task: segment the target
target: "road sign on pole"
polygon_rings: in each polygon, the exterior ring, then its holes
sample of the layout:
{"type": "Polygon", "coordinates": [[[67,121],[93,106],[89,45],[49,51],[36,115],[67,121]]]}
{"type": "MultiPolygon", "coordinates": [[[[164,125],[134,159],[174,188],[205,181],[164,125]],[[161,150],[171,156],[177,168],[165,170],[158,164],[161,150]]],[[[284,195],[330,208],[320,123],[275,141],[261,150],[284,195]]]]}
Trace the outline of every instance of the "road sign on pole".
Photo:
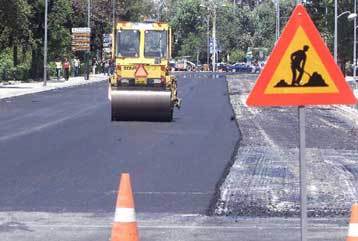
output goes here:
{"type": "Polygon", "coordinates": [[[306,173],[305,150],[305,105],[340,104],[356,104],[357,100],[346,82],[344,77],[325,44],[311,19],[303,6],[299,3],[294,10],[281,36],[277,42],[264,68],[247,100],[248,106],[298,106],[299,126],[299,145],[300,189],[301,223],[301,241],[307,241],[307,192],[306,173]]]}
{"type": "Polygon", "coordinates": [[[90,38],[91,32],[90,28],[86,27],[82,28],[72,28],[72,50],[75,51],[89,51],[90,49],[90,38]]]}
{"type": "Polygon", "coordinates": [[[103,34],[103,46],[102,44],[103,50],[103,56],[112,56],[112,39],[113,34],[103,34]]]}
{"type": "Polygon", "coordinates": [[[311,105],[334,104],[356,104],[357,100],[351,90],[339,68],[335,62],[314,24],[303,6],[299,4],[293,12],[282,34],[272,52],[254,88],[248,97],[247,104],[251,106],[294,106],[311,105]]]}

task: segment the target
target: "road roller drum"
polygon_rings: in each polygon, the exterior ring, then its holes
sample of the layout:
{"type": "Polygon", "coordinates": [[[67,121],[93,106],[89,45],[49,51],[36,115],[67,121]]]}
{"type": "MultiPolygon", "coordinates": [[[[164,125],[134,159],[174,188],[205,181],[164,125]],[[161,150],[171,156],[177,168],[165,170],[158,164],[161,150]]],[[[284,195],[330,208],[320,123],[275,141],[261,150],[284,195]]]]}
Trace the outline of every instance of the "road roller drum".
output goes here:
{"type": "Polygon", "coordinates": [[[165,90],[161,91],[145,90],[120,90],[116,89],[111,91],[111,95],[112,121],[126,121],[130,120],[147,121],[171,121],[173,117],[173,107],[171,99],[171,91],[165,90]]]}

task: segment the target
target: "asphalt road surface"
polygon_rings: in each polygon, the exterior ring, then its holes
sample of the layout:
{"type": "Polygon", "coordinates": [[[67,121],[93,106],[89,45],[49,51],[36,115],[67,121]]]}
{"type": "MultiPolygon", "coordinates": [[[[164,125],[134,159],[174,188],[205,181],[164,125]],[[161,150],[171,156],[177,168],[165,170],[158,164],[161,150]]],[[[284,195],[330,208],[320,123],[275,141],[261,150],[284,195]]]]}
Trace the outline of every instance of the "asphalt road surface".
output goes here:
{"type": "Polygon", "coordinates": [[[109,212],[113,211],[120,173],[130,172],[135,193],[136,207],[139,212],[194,213],[206,213],[213,199],[216,186],[230,160],[239,136],[235,121],[231,120],[233,113],[228,97],[225,77],[200,74],[191,76],[182,74],[179,78],[179,94],[183,100],[183,108],[175,112],[174,121],[170,123],[128,122],[110,122],[110,109],[107,92],[107,83],[93,84],[89,86],[55,90],[43,93],[17,97],[0,101],[0,158],[1,162],[0,177],[0,211],[109,212]]]}
{"type": "MultiPolygon", "coordinates": [[[[179,75],[179,93],[183,99],[183,108],[175,113],[173,123],[123,122],[111,123],[106,83],[102,83],[18,97],[0,101],[0,241],[22,240],[27,241],[86,241],[109,240],[114,212],[114,206],[120,172],[130,172],[136,201],[137,217],[141,241],[230,241],[234,240],[255,241],[259,240],[276,241],[300,241],[299,219],[293,218],[220,217],[204,215],[215,205],[217,188],[224,184],[222,179],[235,159],[234,154],[240,137],[229,102],[225,77],[217,75],[214,79],[210,74],[183,74],[179,75]]],[[[345,218],[309,219],[309,241],[337,241],[345,239],[348,225],[345,218]]]]}

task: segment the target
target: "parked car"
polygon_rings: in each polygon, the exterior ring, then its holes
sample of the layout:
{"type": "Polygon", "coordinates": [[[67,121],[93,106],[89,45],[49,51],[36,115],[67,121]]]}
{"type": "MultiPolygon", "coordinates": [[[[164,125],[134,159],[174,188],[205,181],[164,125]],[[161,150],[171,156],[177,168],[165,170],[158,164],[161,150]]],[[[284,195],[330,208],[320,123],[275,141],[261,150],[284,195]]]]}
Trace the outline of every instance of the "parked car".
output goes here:
{"type": "Polygon", "coordinates": [[[226,63],[220,62],[222,63],[217,63],[216,66],[216,70],[218,71],[227,72],[228,70],[228,65],[226,63]]]}
{"type": "Polygon", "coordinates": [[[260,73],[263,68],[263,64],[259,62],[255,62],[257,63],[254,63],[250,65],[251,69],[251,73],[260,73]]]}
{"type": "Polygon", "coordinates": [[[171,71],[175,71],[176,61],[174,60],[170,60],[169,63],[170,69],[171,71]]]}
{"type": "Polygon", "coordinates": [[[353,90],[354,90],[358,89],[358,83],[355,79],[354,81],[354,78],[350,76],[347,76],[345,77],[346,81],[351,88],[353,90]]]}
{"type": "Polygon", "coordinates": [[[243,72],[248,73],[252,72],[253,67],[245,63],[236,63],[230,66],[228,66],[227,70],[231,72],[243,72]]]}
{"type": "Polygon", "coordinates": [[[180,59],[182,60],[178,60],[175,65],[175,70],[178,71],[195,71],[196,69],[196,65],[192,62],[188,60],[184,59],[180,59]]]}

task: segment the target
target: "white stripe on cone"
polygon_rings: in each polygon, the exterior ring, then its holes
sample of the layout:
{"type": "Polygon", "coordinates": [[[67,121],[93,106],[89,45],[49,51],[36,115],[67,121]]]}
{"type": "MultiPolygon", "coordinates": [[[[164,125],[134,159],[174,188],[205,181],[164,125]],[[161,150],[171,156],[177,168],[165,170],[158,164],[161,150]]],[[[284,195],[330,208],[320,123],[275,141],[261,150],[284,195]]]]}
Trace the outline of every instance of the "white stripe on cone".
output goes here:
{"type": "Polygon", "coordinates": [[[116,208],[114,222],[122,222],[127,223],[136,222],[135,208],[116,208]]]}
{"type": "Polygon", "coordinates": [[[353,223],[349,224],[348,236],[351,237],[358,237],[358,223],[353,223]]]}

